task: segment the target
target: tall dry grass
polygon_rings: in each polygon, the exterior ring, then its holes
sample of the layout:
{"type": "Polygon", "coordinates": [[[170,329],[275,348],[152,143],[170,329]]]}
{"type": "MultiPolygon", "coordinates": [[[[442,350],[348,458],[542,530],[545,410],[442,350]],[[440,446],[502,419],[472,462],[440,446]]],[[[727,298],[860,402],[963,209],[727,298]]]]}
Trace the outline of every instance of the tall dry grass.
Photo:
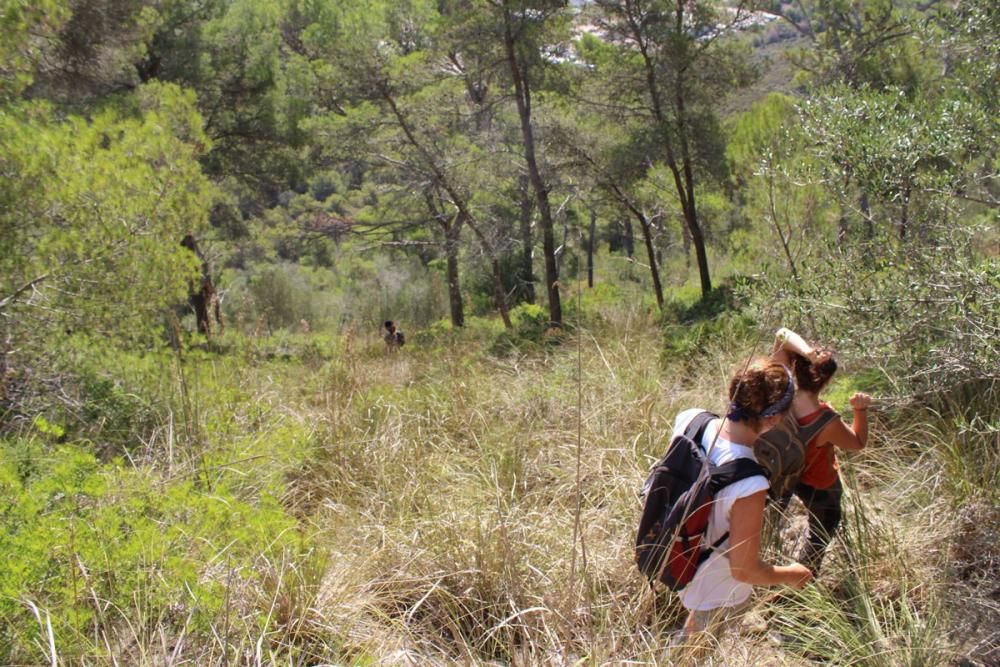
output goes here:
{"type": "MultiPolygon", "coordinates": [[[[481,341],[457,336],[428,350],[410,345],[399,354],[385,354],[377,342],[361,345],[317,372],[320,380],[303,398],[302,416],[315,425],[317,437],[304,467],[288,475],[300,498],[310,498],[307,514],[330,561],[314,609],[335,641],[339,660],[361,664],[661,664],[671,660],[670,640],[682,612],[673,597],[653,598],[632,564],[632,539],[639,506],[636,493],[649,464],[663,452],[677,411],[690,405],[719,410],[725,377],[747,350],[745,341],[720,341],[695,359],[660,362],[660,343],[654,322],[634,312],[604,322],[605,331],[570,331],[561,344],[543,352],[497,359],[483,353],[481,341]]],[[[967,475],[969,456],[951,451],[963,442],[936,414],[918,413],[894,424],[886,416],[875,425],[871,450],[845,463],[849,487],[844,528],[816,585],[776,601],[763,590],[747,628],[726,637],[708,660],[716,664],[950,664],[963,655],[986,663],[997,656],[995,585],[996,533],[996,504],[981,476],[967,475]],[[972,538],[963,511],[976,518],[972,538]],[[976,574],[957,572],[965,561],[976,574]]],[[[995,475],[997,450],[985,450],[995,475]]]]}
{"type": "MultiPolygon", "coordinates": [[[[253,528],[268,537],[234,558],[228,541],[212,542],[195,576],[221,594],[211,607],[175,581],[175,601],[168,605],[139,591],[131,603],[114,606],[92,595],[99,622],[77,636],[73,653],[58,633],[61,609],[36,607],[20,655],[34,655],[36,662],[155,665],[571,665],[672,664],[684,660],[670,642],[684,615],[674,595],[652,595],[631,561],[639,503],[637,492],[650,464],[664,452],[677,411],[694,406],[720,411],[724,381],[754,345],[737,332],[719,334],[664,357],[662,331],[651,312],[637,307],[603,310],[585,326],[496,357],[493,328],[472,323],[467,331],[414,335],[398,353],[388,353],[377,332],[353,332],[335,340],[303,336],[239,343],[220,358],[191,357],[171,370],[177,388],[170,421],[153,435],[132,465],[160,489],[190,477],[207,506],[233,502],[266,511],[269,523],[253,528]]],[[[799,593],[759,590],[745,623],[720,639],[702,663],[733,665],[912,665],[996,664],[1000,656],[998,472],[1000,465],[995,387],[987,387],[962,400],[929,408],[875,412],[871,445],[844,461],[846,521],[817,582],[799,593]]],[[[801,548],[804,515],[793,503],[780,540],[769,542],[769,560],[788,560],[801,548]]],[[[164,563],[143,566],[153,578],[164,563]]]]}

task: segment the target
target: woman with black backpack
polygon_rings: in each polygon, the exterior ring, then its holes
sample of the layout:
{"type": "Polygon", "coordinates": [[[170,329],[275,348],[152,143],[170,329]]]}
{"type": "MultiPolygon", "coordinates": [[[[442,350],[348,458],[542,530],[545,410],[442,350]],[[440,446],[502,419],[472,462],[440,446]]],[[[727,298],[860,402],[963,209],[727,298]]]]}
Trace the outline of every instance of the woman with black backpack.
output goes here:
{"type": "MultiPolygon", "coordinates": [[[[754,586],[783,585],[802,587],[812,578],[812,572],[802,564],[772,565],[761,560],[760,549],[764,513],[769,485],[764,474],[755,474],[723,487],[716,492],[711,508],[705,542],[714,547],[697,569],[692,580],[680,591],[681,603],[690,612],[682,633],[682,638],[706,631],[715,633],[746,607],[754,586]]],[[[725,420],[715,419],[704,428],[700,441],[711,466],[722,466],[738,458],[754,460],[753,445],[759,435],[776,425],[790,408],[795,392],[795,386],[790,371],[774,360],[761,360],[733,376],[729,384],[729,405],[725,420]]],[[[692,409],[681,412],[675,419],[674,437],[684,433],[689,424],[702,410],[692,409]]]]}

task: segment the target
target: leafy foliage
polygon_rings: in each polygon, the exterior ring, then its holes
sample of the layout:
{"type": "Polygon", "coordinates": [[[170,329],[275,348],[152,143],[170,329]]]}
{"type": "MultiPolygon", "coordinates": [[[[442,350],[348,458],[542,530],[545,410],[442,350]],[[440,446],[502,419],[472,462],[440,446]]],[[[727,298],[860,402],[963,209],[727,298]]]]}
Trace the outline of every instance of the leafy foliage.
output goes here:
{"type": "MultiPolygon", "coordinates": [[[[240,569],[257,567],[257,558],[300,548],[291,520],[272,498],[252,506],[233,496],[231,489],[219,487],[208,497],[194,480],[178,480],[165,485],[120,463],[104,467],[81,447],[66,446],[47,451],[35,440],[4,441],[4,464],[0,471],[0,493],[5,529],[0,548],[6,566],[0,580],[0,655],[7,663],[31,660],[38,655],[34,646],[44,630],[32,619],[29,604],[54,611],[55,646],[84,648],[92,627],[110,636],[125,623],[144,618],[166,624],[186,624],[186,629],[196,634],[207,633],[214,619],[225,612],[227,578],[240,569]],[[202,564],[222,556],[227,566],[215,576],[206,576],[202,564]]],[[[133,626],[134,640],[149,641],[149,628],[133,626]]]]}
{"type": "Polygon", "coordinates": [[[648,462],[662,453],[672,415],[682,406],[719,407],[721,373],[781,324],[838,348],[846,365],[830,395],[841,403],[855,390],[875,393],[871,450],[843,461],[853,504],[846,532],[820,585],[785,599],[775,622],[787,635],[778,646],[741,635],[743,662],[848,660],[868,664],[997,661],[982,628],[996,627],[996,457],[1000,270],[997,247],[998,12],[990,0],[922,4],[898,0],[768,3],[781,18],[715,2],[506,0],[489,3],[232,0],[11,0],[0,9],[0,432],[0,661],[7,663],[366,664],[400,662],[662,662],[679,609],[646,611],[619,540],[634,517],[634,491],[648,462]],[[227,326],[208,337],[190,330],[185,302],[212,280],[227,326]],[[781,39],[766,50],[790,61],[758,81],[766,57],[752,48],[762,29],[781,39]],[[380,332],[386,318],[405,329],[407,346],[389,351],[380,332]],[[187,233],[199,237],[199,258],[179,244],[187,233]]]}
{"type": "Polygon", "coordinates": [[[0,246],[6,249],[0,260],[0,292],[5,296],[4,311],[25,311],[38,318],[31,331],[51,335],[64,327],[137,340],[150,339],[163,308],[185,300],[196,272],[196,258],[179,244],[182,237],[204,225],[210,189],[195,159],[206,144],[191,96],[172,86],[156,84],[141,89],[132,114],[108,110],[89,119],[71,117],[60,123],[45,105],[25,105],[0,118],[0,141],[3,145],[3,167],[9,176],[0,195],[0,246]]]}
{"type": "Polygon", "coordinates": [[[42,2],[29,2],[25,0],[5,2],[0,12],[0,102],[15,98],[32,83],[38,63],[38,55],[31,47],[33,40],[50,38],[62,28],[70,14],[68,0],[50,0],[42,2]]]}

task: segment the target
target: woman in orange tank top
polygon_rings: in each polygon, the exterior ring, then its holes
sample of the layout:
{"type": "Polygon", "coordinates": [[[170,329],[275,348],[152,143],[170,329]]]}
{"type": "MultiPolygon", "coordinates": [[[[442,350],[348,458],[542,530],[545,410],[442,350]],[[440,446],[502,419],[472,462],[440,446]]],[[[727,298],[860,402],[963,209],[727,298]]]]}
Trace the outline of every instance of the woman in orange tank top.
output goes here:
{"type": "MultiPolygon", "coordinates": [[[[853,411],[852,425],[848,426],[839,416],[831,420],[806,446],[804,470],[792,493],[799,497],[809,512],[809,523],[806,552],[800,560],[814,572],[818,571],[826,548],[841,519],[841,501],[842,491],[835,449],[858,450],[866,446],[868,435],[867,410],[870,404],[870,395],[858,392],[848,400],[853,411]]],[[[796,390],[792,405],[792,413],[800,426],[807,426],[833,407],[819,398],[819,394],[827,385],[838,367],[832,351],[810,345],[795,332],[783,328],[778,331],[772,357],[792,370],[796,383],[796,390]]]]}

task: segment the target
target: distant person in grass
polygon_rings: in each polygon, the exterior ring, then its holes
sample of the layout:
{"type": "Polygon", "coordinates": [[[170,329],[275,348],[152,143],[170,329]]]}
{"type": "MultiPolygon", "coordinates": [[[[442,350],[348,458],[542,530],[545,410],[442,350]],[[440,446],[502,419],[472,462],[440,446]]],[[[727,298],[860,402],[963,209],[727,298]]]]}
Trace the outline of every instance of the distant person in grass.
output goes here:
{"type": "MultiPolygon", "coordinates": [[[[707,631],[714,635],[731,622],[746,608],[754,586],[785,585],[800,588],[812,578],[811,570],[799,563],[777,566],[762,561],[760,551],[761,535],[769,482],[762,473],[725,486],[715,497],[707,529],[706,542],[713,545],[728,532],[729,538],[722,542],[698,568],[692,581],[680,592],[681,603],[690,611],[680,638],[696,637],[707,631]]],[[[755,459],[753,446],[759,435],[779,423],[790,408],[796,390],[790,371],[778,362],[766,359],[754,363],[732,377],[729,384],[729,407],[725,420],[716,419],[705,428],[701,444],[712,464],[721,465],[738,458],[755,459]]],[[[689,423],[702,410],[690,409],[680,413],[675,420],[674,436],[682,434],[689,423]]],[[[693,644],[695,652],[701,643],[697,638],[693,644]]]]}
{"type": "MultiPolygon", "coordinates": [[[[801,561],[815,572],[819,569],[826,549],[841,520],[842,487],[835,448],[846,450],[860,450],[866,446],[868,435],[867,411],[871,401],[869,394],[857,392],[848,399],[854,415],[850,427],[837,415],[806,444],[805,464],[797,484],[790,491],[802,501],[809,513],[807,545],[801,561]]],[[[820,418],[823,412],[835,410],[831,405],[820,399],[820,394],[827,386],[837,369],[837,361],[831,350],[809,344],[798,334],[786,328],[777,331],[772,358],[791,370],[795,378],[796,390],[792,405],[792,414],[801,428],[820,418]]],[[[783,509],[790,499],[789,494],[779,501],[783,509]]]]}
{"type": "Polygon", "coordinates": [[[384,322],[385,335],[384,333],[384,339],[387,349],[391,351],[396,351],[405,344],[405,337],[402,331],[397,330],[395,323],[389,319],[384,322]]]}

